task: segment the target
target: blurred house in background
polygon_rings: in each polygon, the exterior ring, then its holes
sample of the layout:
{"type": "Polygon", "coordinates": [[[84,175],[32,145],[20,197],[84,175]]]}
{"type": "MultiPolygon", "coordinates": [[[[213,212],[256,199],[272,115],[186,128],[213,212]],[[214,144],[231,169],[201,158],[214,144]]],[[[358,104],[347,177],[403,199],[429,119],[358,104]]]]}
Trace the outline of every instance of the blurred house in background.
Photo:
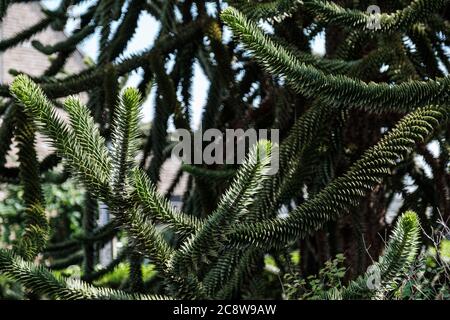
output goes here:
{"type": "MultiPolygon", "coordinates": [[[[51,62],[48,57],[37,50],[31,44],[33,40],[38,40],[45,45],[49,45],[64,41],[67,37],[63,31],[56,31],[48,27],[30,39],[21,43],[15,47],[4,52],[0,52],[0,83],[9,83],[13,80],[13,76],[8,71],[13,70],[26,73],[32,76],[41,76],[50,65],[51,62]]],[[[7,14],[0,23],[0,42],[9,39],[21,32],[41,21],[45,17],[41,5],[37,2],[11,4],[8,8],[7,14]]],[[[163,166],[161,172],[161,180],[158,185],[158,188],[162,193],[168,190],[180,167],[180,163],[173,161],[169,158],[163,166]]],[[[86,68],[83,54],[80,50],[76,50],[67,60],[65,67],[64,72],[69,73],[77,73],[86,68]]],[[[180,207],[182,203],[182,196],[186,190],[187,180],[185,173],[177,187],[172,194],[171,201],[175,206],[180,207]]],[[[103,249],[100,253],[102,264],[106,264],[111,258],[115,256],[115,245],[110,245],[103,249]]],[[[52,151],[38,135],[37,149],[39,160],[41,160],[52,151]]],[[[17,165],[17,148],[13,148],[10,152],[8,159],[7,166],[12,167],[17,165]]],[[[110,219],[108,210],[101,206],[99,220],[99,224],[103,225],[110,219]]],[[[2,194],[0,192],[0,202],[2,198],[2,194]]]]}
{"type": "MultiPolygon", "coordinates": [[[[38,40],[44,44],[54,44],[66,39],[64,32],[56,31],[49,27],[34,37],[3,53],[0,53],[0,81],[3,83],[9,83],[14,77],[8,73],[12,69],[25,72],[33,76],[40,76],[47,69],[50,64],[49,58],[32,47],[31,40],[38,40]]],[[[7,13],[0,24],[0,37],[2,41],[12,38],[15,35],[41,21],[45,16],[41,9],[41,5],[37,2],[21,3],[11,4],[8,8],[7,13]]],[[[85,68],[82,52],[76,51],[67,61],[66,66],[66,70],[73,73],[78,72],[85,68]]]]}

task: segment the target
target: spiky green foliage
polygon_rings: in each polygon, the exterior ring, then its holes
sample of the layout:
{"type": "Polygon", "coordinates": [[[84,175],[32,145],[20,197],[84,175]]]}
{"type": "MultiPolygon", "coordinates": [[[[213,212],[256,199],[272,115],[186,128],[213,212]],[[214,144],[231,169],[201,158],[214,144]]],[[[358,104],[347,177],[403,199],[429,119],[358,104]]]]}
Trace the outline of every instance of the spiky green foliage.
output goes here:
{"type": "Polygon", "coordinates": [[[339,255],[332,261],[327,262],[324,267],[319,271],[319,275],[304,279],[299,274],[289,273],[285,275],[285,293],[288,299],[296,298],[305,299],[356,299],[360,300],[365,299],[379,299],[393,293],[398,289],[405,274],[408,274],[416,260],[419,247],[420,231],[420,225],[419,218],[415,212],[409,211],[401,215],[396,223],[389,240],[386,245],[386,249],[378,261],[371,265],[366,272],[355,280],[351,281],[347,286],[343,284],[346,271],[342,264],[343,260],[345,259],[343,255],[339,255]],[[306,287],[311,286],[310,290],[306,287]]]}
{"type": "Polygon", "coordinates": [[[218,179],[225,180],[230,179],[236,174],[235,170],[231,169],[217,170],[210,170],[203,168],[185,164],[182,165],[182,171],[187,172],[193,176],[197,177],[206,181],[210,181],[212,179],[218,179]]]}
{"type": "MultiPolygon", "coordinates": [[[[170,291],[199,297],[200,286],[188,270],[196,271],[209,265],[226,246],[229,237],[236,239],[240,238],[257,246],[282,245],[288,241],[317,229],[323,222],[336,217],[342,209],[355,204],[364,192],[388,172],[388,168],[396,161],[418,140],[422,140],[438,123],[446,118],[446,109],[441,107],[422,108],[403,119],[396,128],[352,167],[346,176],[339,178],[316,197],[294,211],[285,219],[271,220],[247,226],[234,227],[234,223],[241,221],[256,213],[251,211],[264,180],[270,178],[267,174],[273,149],[270,143],[260,143],[236,175],[233,187],[226,192],[214,213],[194,231],[176,252],[169,246],[156,229],[154,224],[146,219],[141,210],[150,209],[149,215],[156,220],[167,220],[175,229],[199,224],[192,221],[180,218],[181,213],[175,213],[156,193],[154,188],[148,188],[148,181],[142,172],[134,171],[132,179],[136,187],[136,194],[142,199],[133,206],[127,192],[122,192],[118,188],[126,188],[126,182],[131,173],[134,155],[133,149],[136,138],[136,122],[138,118],[139,98],[136,91],[129,89],[124,92],[116,109],[121,118],[116,121],[113,135],[115,142],[114,151],[116,166],[112,168],[121,184],[116,184],[105,198],[125,230],[129,233],[132,240],[132,247],[151,259],[162,273],[166,275],[170,291]],[[186,292],[193,284],[196,292],[186,292]],[[144,204],[143,208],[138,207],[139,202],[144,204]]],[[[39,115],[37,122],[62,124],[55,120],[54,109],[45,98],[39,88],[26,77],[17,77],[11,89],[31,115],[39,115]]],[[[103,148],[99,135],[90,136],[80,133],[75,137],[79,154],[87,157],[87,151],[96,155],[94,149],[103,148]],[[98,141],[87,143],[93,139],[98,141]]],[[[236,276],[229,275],[226,283],[220,282],[224,291],[233,290],[240,281],[241,275],[247,263],[242,264],[241,256],[237,258],[236,276]]],[[[88,117],[80,117],[71,130],[76,132],[78,128],[96,128],[79,125],[88,122],[88,117]]],[[[52,140],[61,140],[61,132],[48,130],[41,126],[42,130],[48,134],[52,140]]],[[[62,146],[60,150],[64,158],[71,157],[75,150],[62,146]]],[[[70,162],[70,168],[76,172],[84,170],[83,163],[70,162]]],[[[214,292],[216,285],[212,284],[210,276],[207,282],[214,292]]],[[[222,274],[212,271],[212,278],[222,274]]],[[[87,185],[91,180],[81,180],[87,185]]],[[[243,255],[252,255],[251,250],[243,255]]],[[[71,106],[79,106],[72,101],[71,106]]]]}
{"type": "Polygon", "coordinates": [[[28,40],[31,37],[49,26],[52,20],[51,19],[47,17],[37,23],[29,28],[14,36],[13,38],[7,39],[0,41],[0,52],[18,45],[23,42],[28,40]]]}
{"type": "MultiPolygon", "coordinates": [[[[37,125],[41,128],[43,133],[51,137],[53,145],[60,155],[66,155],[65,158],[69,165],[78,169],[76,172],[81,180],[85,182],[98,197],[105,198],[109,193],[109,172],[95,166],[95,163],[100,163],[95,159],[96,154],[105,154],[98,150],[91,153],[83,153],[82,145],[89,146],[89,141],[85,141],[81,142],[77,136],[76,129],[69,129],[67,125],[61,120],[52,104],[44,95],[40,87],[39,87],[24,76],[19,76],[11,87],[12,94],[22,103],[27,113],[35,120],[37,125]]],[[[76,108],[81,106],[76,103],[71,106],[76,108]]],[[[71,113],[76,117],[79,113],[75,111],[71,113]]],[[[88,133],[84,133],[84,138],[88,137],[91,138],[88,133]]]]}
{"type": "Polygon", "coordinates": [[[12,0],[2,0],[0,3],[0,18],[3,18],[6,13],[8,7],[11,1],[12,0]]]}
{"type": "Polygon", "coordinates": [[[192,216],[188,216],[174,208],[168,201],[159,194],[154,185],[143,171],[139,169],[134,169],[132,172],[131,183],[134,189],[135,201],[141,205],[145,211],[149,213],[147,217],[156,221],[167,224],[175,230],[179,234],[183,236],[188,236],[198,231],[202,224],[202,221],[192,216]]]}
{"type": "Polygon", "coordinates": [[[155,109],[155,118],[154,125],[151,130],[152,142],[152,147],[154,155],[149,166],[149,174],[153,182],[158,182],[160,169],[164,161],[164,150],[167,145],[167,141],[159,139],[167,131],[168,125],[168,119],[177,107],[178,102],[175,98],[176,94],[174,84],[172,80],[167,74],[162,55],[156,54],[151,63],[151,67],[154,73],[158,88],[157,95],[155,99],[156,108],[155,109]]]}
{"type": "Polygon", "coordinates": [[[323,223],[337,217],[339,213],[358,204],[359,200],[385,176],[390,173],[393,165],[402,160],[406,153],[412,149],[416,143],[421,142],[429,135],[436,126],[447,120],[448,108],[438,106],[423,108],[411,113],[399,122],[395,129],[382,139],[377,145],[365,152],[361,159],[354,164],[345,175],[336,179],[310,200],[299,206],[285,219],[279,218],[246,226],[238,226],[232,236],[235,240],[244,243],[251,242],[260,247],[280,246],[295,240],[299,237],[305,236],[310,232],[321,227],[323,223]]]}
{"type": "Polygon", "coordinates": [[[233,0],[229,3],[245,12],[251,19],[259,19],[264,18],[272,20],[279,22],[288,17],[294,12],[303,4],[301,0],[280,0],[264,2],[256,3],[243,0],[233,0]]]}
{"type": "Polygon", "coordinates": [[[111,154],[113,165],[113,193],[120,193],[126,185],[126,176],[133,164],[135,160],[137,148],[136,142],[138,134],[138,126],[140,110],[141,98],[138,92],[133,89],[126,89],[123,93],[115,111],[113,126],[114,130],[112,134],[112,149],[111,154]]]}
{"type": "MultiPolygon", "coordinates": [[[[377,29],[373,28],[374,31],[390,31],[409,28],[414,24],[422,22],[428,19],[436,12],[442,8],[447,0],[436,0],[430,1],[420,0],[416,0],[411,2],[408,6],[392,14],[382,13],[378,13],[379,25],[377,29]]],[[[338,24],[345,27],[372,30],[367,27],[371,20],[371,16],[365,11],[346,9],[333,2],[325,0],[306,0],[304,3],[304,8],[316,16],[321,21],[327,24],[338,24]]]]}
{"type": "Polygon", "coordinates": [[[402,9],[390,14],[389,13],[377,12],[377,18],[379,22],[379,26],[375,29],[369,28],[373,15],[365,10],[351,9],[345,8],[334,2],[326,0],[306,0],[302,1],[294,0],[280,0],[257,3],[250,3],[244,0],[230,1],[232,5],[239,9],[252,19],[259,19],[264,18],[278,22],[294,14],[297,10],[302,9],[314,16],[318,21],[327,25],[338,25],[343,27],[356,29],[357,28],[368,31],[392,31],[410,28],[415,24],[425,21],[431,18],[433,14],[439,11],[446,4],[446,0],[436,0],[432,1],[418,0],[412,1],[409,5],[402,9]]]}
{"type": "Polygon", "coordinates": [[[83,282],[71,279],[67,280],[53,274],[44,267],[35,265],[29,262],[26,262],[9,251],[1,249],[0,252],[0,268],[4,274],[13,279],[20,281],[23,285],[49,297],[53,299],[74,300],[98,299],[133,300],[146,300],[165,299],[161,296],[154,296],[131,294],[122,291],[93,287],[83,282]]]}
{"type": "Polygon", "coordinates": [[[20,255],[28,260],[33,259],[44,247],[49,235],[49,228],[46,216],[45,207],[45,202],[41,186],[37,156],[34,146],[35,134],[35,127],[29,116],[21,111],[17,110],[19,114],[18,119],[16,134],[19,146],[20,175],[21,181],[24,187],[24,194],[23,199],[25,207],[26,225],[24,233],[21,237],[17,246],[17,251],[20,255]]]}
{"type": "Polygon", "coordinates": [[[257,146],[237,173],[232,185],[222,197],[217,208],[198,231],[183,244],[181,249],[175,254],[173,262],[174,267],[177,272],[191,268],[196,270],[201,262],[208,263],[212,259],[219,255],[224,245],[224,241],[228,233],[232,232],[235,223],[241,220],[250,214],[249,211],[255,200],[264,180],[269,178],[268,173],[272,152],[272,146],[269,141],[257,146]]]}
{"type": "Polygon", "coordinates": [[[313,67],[308,66],[301,62],[287,49],[276,44],[258,28],[256,24],[248,19],[234,8],[227,8],[222,14],[223,19],[246,46],[269,72],[281,76],[298,92],[308,97],[314,97],[319,95],[324,102],[330,105],[338,104],[360,108],[374,112],[392,111],[407,112],[417,107],[445,101],[446,94],[450,82],[450,78],[446,77],[441,79],[425,81],[416,81],[395,85],[371,83],[367,83],[344,76],[327,75],[313,67]]]}
{"type": "MultiPolygon", "coordinates": [[[[223,2],[183,1],[93,1],[81,11],[80,24],[68,38],[54,44],[32,41],[34,49],[50,57],[51,63],[42,74],[31,77],[19,76],[10,88],[0,84],[0,118],[0,181],[24,186],[21,204],[31,211],[0,214],[0,222],[7,231],[19,237],[13,252],[6,252],[0,270],[51,298],[137,298],[55,278],[46,269],[27,264],[17,256],[31,260],[38,253],[52,269],[82,264],[82,279],[93,281],[127,258],[130,263],[127,291],[183,298],[278,298],[283,295],[277,277],[298,268],[305,277],[317,273],[329,258],[344,252],[349,279],[357,279],[345,291],[332,293],[332,298],[374,297],[364,286],[366,268],[382,254],[385,245],[378,235],[388,230],[387,216],[401,221],[384,257],[374,268],[385,271],[388,286],[395,272],[402,277],[414,253],[404,259],[411,242],[397,242],[399,238],[412,239],[405,218],[391,212],[399,193],[405,199],[401,211],[415,209],[425,231],[433,230],[437,217],[450,215],[448,168],[447,104],[450,66],[446,50],[449,34],[447,1],[376,2],[382,10],[379,30],[367,30],[366,2],[337,3],[323,0],[227,1],[243,12],[224,7],[223,2]],[[171,126],[192,132],[212,129],[280,128],[279,171],[273,176],[264,175],[270,156],[278,151],[272,143],[259,143],[243,165],[182,165],[171,178],[165,172],[173,145],[169,140],[171,126]],[[71,215],[83,228],[74,232],[64,227],[48,232],[44,202],[39,183],[60,183],[73,175],[86,192],[84,209],[71,215]],[[126,49],[144,14],[151,14],[161,25],[156,40],[141,52],[130,55],[126,49]],[[70,74],[70,57],[90,34],[99,35],[99,57],[81,72],[70,74]],[[97,269],[97,250],[115,238],[127,248],[112,262],[97,269]],[[198,69],[202,70],[210,83],[200,120],[195,118],[199,105],[195,97],[198,69]],[[36,129],[57,151],[39,162],[39,146],[32,145],[36,129]],[[151,125],[143,126],[139,118],[140,103],[149,99],[155,115],[151,125]],[[140,70],[138,90],[122,88],[133,71],[140,70]],[[312,45],[318,35],[325,37],[325,57],[317,56],[312,45]],[[139,266],[152,263],[157,276],[147,283],[139,266]],[[62,104],[58,98],[86,92],[89,100],[84,104],[69,96],[62,104]],[[104,226],[97,225],[96,217],[107,210],[113,218],[104,226]],[[12,141],[19,142],[19,166],[9,167],[15,151],[12,141]],[[231,41],[223,30],[223,22],[230,27],[234,37],[231,41]],[[440,146],[436,154],[427,149],[430,141],[440,146]],[[159,186],[171,179],[165,194],[159,194],[159,186]],[[182,201],[181,209],[173,208],[169,200],[182,201]],[[421,155],[431,174],[416,159],[421,155]],[[395,255],[402,263],[390,263],[395,255]],[[266,150],[266,158],[256,151],[266,150]]],[[[69,5],[78,6],[78,1],[64,0],[56,11],[43,10],[49,28],[62,31],[67,21],[69,5]]],[[[5,50],[32,37],[43,26],[36,25],[2,42],[5,50]]],[[[51,226],[55,219],[64,226],[64,214],[51,211],[51,226]]],[[[29,72],[24,64],[23,70],[10,70],[13,75],[29,72]]],[[[421,243],[431,244],[426,236],[421,243]]]]}
{"type": "Polygon", "coordinates": [[[71,48],[77,45],[80,41],[84,39],[95,31],[95,27],[88,25],[82,29],[78,32],[74,34],[74,36],[64,41],[58,43],[51,46],[47,45],[47,47],[37,40],[31,41],[34,48],[43,53],[49,55],[58,52],[62,51],[66,51],[71,48]]]}

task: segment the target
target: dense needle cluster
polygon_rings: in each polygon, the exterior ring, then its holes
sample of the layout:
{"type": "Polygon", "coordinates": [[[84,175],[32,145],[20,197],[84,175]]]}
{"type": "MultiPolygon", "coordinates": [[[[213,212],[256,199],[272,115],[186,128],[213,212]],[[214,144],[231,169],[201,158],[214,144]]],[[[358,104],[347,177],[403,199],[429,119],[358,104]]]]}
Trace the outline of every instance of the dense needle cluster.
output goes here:
{"type": "MultiPolygon", "coordinates": [[[[340,252],[346,255],[349,271],[345,286],[322,293],[325,299],[371,299],[388,290],[395,291],[413,264],[421,248],[430,244],[419,235],[433,228],[438,217],[450,218],[449,140],[447,126],[449,109],[450,65],[446,49],[450,35],[448,1],[443,0],[381,1],[380,29],[366,29],[370,17],[362,0],[357,7],[326,0],[225,1],[93,0],[80,18],[80,26],[65,41],[50,46],[33,40],[33,48],[53,58],[48,69],[39,77],[27,75],[25,70],[10,70],[16,76],[12,84],[0,86],[1,103],[0,154],[0,180],[4,183],[22,185],[24,210],[14,218],[0,215],[3,227],[19,223],[21,235],[6,248],[0,249],[0,272],[40,295],[56,299],[173,299],[281,298],[282,292],[267,275],[267,258],[272,257],[281,276],[297,270],[302,277],[317,273],[325,262],[340,252]],[[211,83],[200,122],[201,129],[278,128],[282,138],[279,145],[263,139],[249,150],[243,165],[182,165],[165,195],[156,191],[162,168],[173,147],[168,131],[169,124],[192,131],[192,95],[195,64],[202,69],[211,83]],[[59,183],[73,178],[86,194],[86,207],[83,213],[83,233],[58,241],[53,241],[42,184],[59,183]],[[97,61],[78,74],[64,75],[66,61],[79,43],[99,29],[100,52],[97,61]],[[161,23],[155,42],[146,50],[130,56],[125,54],[141,14],[150,14],[161,23]],[[130,267],[129,285],[121,290],[97,286],[93,282],[128,259],[130,267]],[[116,236],[127,242],[123,250],[109,266],[95,267],[96,250],[116,236]],[[153,97],[154,118],[150,129],[143,133],[140,118],[142,102],[153,97]],[[176,208],[168,200],[184,175],[188,175],[182,208],[176,208]],[[54,152],[39,162],[34,141],[37,134],[43,134],[54,152]],[[52,271],[74,264],[83,265],[82,280],[61,277],[52,271]],[[321,34],[326,36],[326,56],[313,55],[310,42],[321,34]],[[391,226],[386,223],[386,213],[398,193],[404,198],[391,226]],[[157,274],[151,285],[143,282],[141,264],[153,264],[157,274]],[[17,144],[19,167],[5,167],[6,157],[15,140],[17,144]],[[137,88],[123,88],[128,75],[138,68],[143,73],[137,88]],[[113,218],[104,226],[95,225],[100,204],[109,210],[113,218]],[[274,175],[266,175],[274,150],[279,150],[280,170],[274,175]],[[89,98],[85,104],[71,95],[87,91],[89,98]],[[380,277],[378,287],[367,285],[374,272],[380,277]],[[439,145],[438,155],[431,154],[428,143],[439,145]],[[388,230],[390,235],[386,244],[378,235],[388,230]],[[431,174],[416,162],[420,155],[431,174]],[[301,260],[293,263],[291,255],[298,252],[301,260]],[[225,36],[225,29],[231,31],[232,38],[225,36]],[[49,268],[37,261],[48,260],[49,268]]],[[[68,8],[83,1],[63,0],[56,11],[44,10],[45,19],[12,38],[0,40],[1,52],[18,45],[47,27],[62,30],[68,19],[68,8]]],[[[1,2],[0,17],[6,13],[7,5],[18,1],[1,2]]]]}

